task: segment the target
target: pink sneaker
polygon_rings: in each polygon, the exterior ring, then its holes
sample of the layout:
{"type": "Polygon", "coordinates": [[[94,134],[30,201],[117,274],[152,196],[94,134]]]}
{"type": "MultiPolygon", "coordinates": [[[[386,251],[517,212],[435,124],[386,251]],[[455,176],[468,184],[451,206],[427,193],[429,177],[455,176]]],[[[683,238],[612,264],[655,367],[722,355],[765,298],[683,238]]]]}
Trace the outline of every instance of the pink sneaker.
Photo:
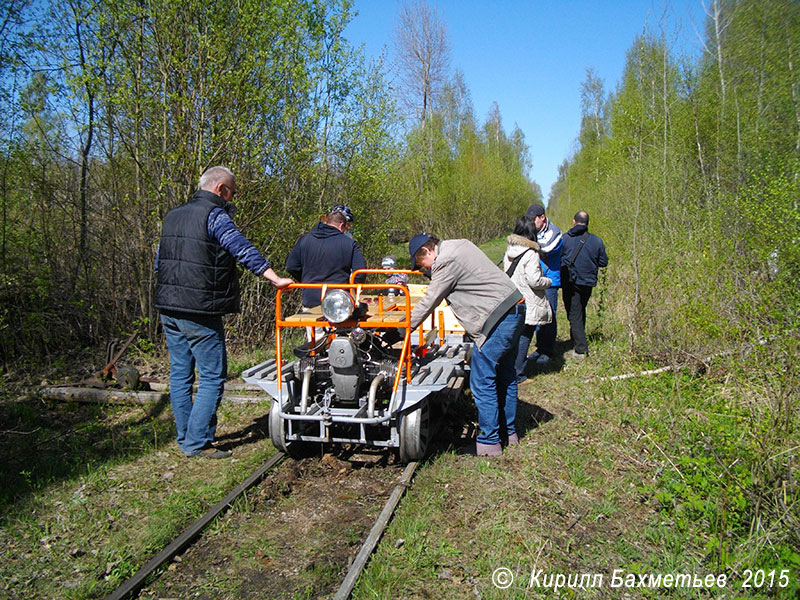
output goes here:
{"type": "Polygon", "coordinates": [[[518,445],[519,443],[519,439],[518,434],[514,433],[508,436],[508,440],[507,445],[509,446],[518,445]]]}
{"type": "Polygon", "coordinates": [[[460,455],[479,456],[502,456],[502,448],[500,444],[488,444],[476,443],[461,447],[457,450],[456,454],[460,455]]]}

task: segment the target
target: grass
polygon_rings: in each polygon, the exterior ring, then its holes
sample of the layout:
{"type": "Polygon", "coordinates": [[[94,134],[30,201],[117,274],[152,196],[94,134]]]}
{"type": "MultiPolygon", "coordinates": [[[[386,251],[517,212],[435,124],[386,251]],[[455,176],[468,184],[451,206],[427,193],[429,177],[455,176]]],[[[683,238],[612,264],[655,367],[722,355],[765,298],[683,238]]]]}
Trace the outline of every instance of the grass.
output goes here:
{"type": "Polygon", "coordinates": [[[488,257],[496,264],[502,260],[507,246],[506,237],[504,237],[493,239],[481,245],[481,248],[488,257]]]}
{"type": "MultiPolygon", "coordinates": [[[[570,597],[693,598],[795,598],[800,591],[798,475],[793,459],[798,443],[796,367],[787,363],[782,380],[765,387],[763,370],[738,372],[735,364],[722,364],[707,374],[684,371],[603,383],[602,376],[652,367],[634,364],[598,332],[597,316],[590,313],[589,331],[594,331],[591,358],[580,364],[556,361],[555,368],[537,374],[520,387],[521,414],[552,414],[536,428],[529,419],[522,443],[495,460],[459,456],[449,451],[432,456],[420,471],[355,591],[356,599],[425,598],[533,598],[570,597]],[[660,585],[611,588],[615,570],[633,586],[643,577],[672,574],[725,575],[726,588],[660,585]],[[602,584],[585,589],[565,587],[555,594],[541,577],[530,580],[535,571],[552,576],[602,575],[602,584]],[[501,567],[509,568],[514,580],[506,590],[493,585],[492,575],[501,567]]],[[[567,337],[563,321],[559,337],[567,337]]]]}
{"type": "Polygon", "coordinates": [[[7,428],[0,439],[0,443],[8,453],[9,459],[0,463],[0,474],[6,484],[0,491],[0,509],[18,499],[39,491],[54,483],[80,475],[92,475],[92,469],[150,452],[168,438],[171,424],[169,419],[162,418],[165,406],[159,405],[131,410],[111,406],[104,409],[97,405],[47,403],[39,402],[11,402],[0,404],[0,413],[7,428]]]}
{"type": "MultiPolygon", "coordinates": [[[[744,356],[709,364],[705,371],[680,370],[649,377],[604,382],[603,377],[660,366],[635,362],[614,336],[594,297],[589,311],[590,357],[580,364],[556,358],[551,368],[537,372],[520,388],[519,424],[523,442],[495,460],[460,456],[445,447],[429,458],[420,469],[354,592],[354,599],[442,598],[794,598],[800,590],[800,520],[797,458],[799,381],[796,343],[789,339],[744,356]],[[684,573],[728,576],[726,588],[610,587],[615,569],[630,577],[684,573]],[[541,581],[543,576],[603,576],[602,584],[554,591],[541,581]],[[514,578],[507,590],[495,586],[491,576],[506,567],[514,578]]],[[[221,406],[220,434],[235,450],[236,461],[187,461],[174,449],[174,427],[168,407],[108,407],[4,401],[0,406],[5,460],[0,462],[3,487],[0,493],[0,598],[95,598],[107,594],[274,451],[264,437],[266,405],[221,406]]],[[[269,493],[255,491],[236,501],[242,516],[217,519],[208,531],[221,540],[236,540],[221,564],[197,572],[197,597],[245,597],[232,565],[251,571],[254,597],[270,597],[287,534],[302,539],[310,552],[346,554],[357,545],[358,527],[339,512],[345,548],[320,525],[312,535],[275,529],[275,515],[318,506],[315,502],[292,499],[278,483],[269,493]],[[265,503],[271,511],[255,515],[265,503]]],[[[337,578],[337,568],[323,559],[304,562],[296,598],[312,597],[337,578]]],[[[320,505],[335,510],[361,493],[336,489],[320,505]]],[[[468,420],[474,417],[474,406],[463,400],[452,413],[468,420]]],[[[158,584],[152,597],[177,597],[176,586],[158,584]]],[[[233,357],[234,372],[256,363],[259,357],[233,357]]],[[[559,310],[559,339],[568,338],[564,314],[559,310]]],[[[488,253],[501,257],[505,242],[500,239],[488,253]]]]}
{"type": "MultiPolygon", "coordinates": [[[[552,590],[529,587],[530,573],[539,568],[550,574],[602,574],[606,582],[596,595],[613,594],[610,584],[615,568],[627,574],[726,573],[730,579],[726,597],[791,597],[798,591],[798,568],[790,536],[758,551],[748,541],[748,532],[736,529],[747,522],[738,514],[729,514],[735,502],[724,500],[748,483],[747,477],[725,479],[716,472],[703,472],[700,466],[709,464],[701,451],[692,459],[680,459],[691,424],[684,431],[654,411],[639,412],[643,399],[653,405],[677,384],[668,376],[606,389],[604,406],[587,401],[586,395],[593,386],[583,386],[576,396],[555,381],[568,373],[542,375],[535,385],[523,385],[522,401],[542,405],[556,417],[540,427],[528,431],[521,445],[497,460],[461,457],[449,452],[434,457],[423,467],[356,590],[354,598],[471,598],[552,598],[552,590]],[[789,588],[740,589],[746,568],[791,572],[789,588]],[[498,567],[508,567],[516,576],[511,588],[502,591],[492,584],[491,575],[498,567]],[[721,557],[714,547],[723,536],[738,542],[737,556],[721,557]],[[626,413],[622,425],[612,425],[603,416],[618,411],[626,413]],[[679,502],[664,494],[680,494],[679,502]],[[684,474],[680,478],[671,463],[684,474]],[[397,548],[396,539],[406,540],[397,548]]],[[[698,589],[662,589],[628,590],[636,597],[703,597],[698,589]]],[[[682,400],[698,399],[698,389],[682,383],[682,400]]]]}
{"type": "MultiPolygon", "coordinates": [[[[266,413],[267,405],[227,407],[220,412],[219,434],[237,449],[235,461],[210,461],[188,460],[175,447],[171,412],[148,416],[142,408],[90,407],[56,436],[63,454],[49,453],[47,459],[29,465],[25,470],[28,487],[6,496],[0,515],[0,581],[3,589],[19,598],[88,598],[108,594],[190,523],[222,497],[275,450],[261,437],[240,437],[240,432],[253,431],[253,415],[266,413]],[[143,445],[143,430],[161,432],[143,445]],[[76,451],[83,461],[79,467],[69,466],[76,462],[67,455],[76,451]],[[85,429],[96,431],[82,454],[78,451],[87,444],[85,429]]],[[[50,413],[62,411],[62,405],[39,411],[40,422],[59,422],[50,413]]],[[[5,463],[4,481],[15,478],[12,466],[5,463]]]]}

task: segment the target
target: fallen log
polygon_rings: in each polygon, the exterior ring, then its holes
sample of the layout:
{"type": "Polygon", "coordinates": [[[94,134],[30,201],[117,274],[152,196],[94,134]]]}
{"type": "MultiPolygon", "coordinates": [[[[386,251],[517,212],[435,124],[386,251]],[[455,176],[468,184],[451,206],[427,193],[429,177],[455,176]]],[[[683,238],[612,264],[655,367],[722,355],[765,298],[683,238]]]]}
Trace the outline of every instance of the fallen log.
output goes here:
{"type": "Polygon", "coordinates": [[[599,381],[615,381],[663,373],[670,371],[676,368],[675,364],[668,366],[656,369],[642,371],[637,373],[631,373],[598,378],[599,381]]]}
{"type": "MultiPolygon", "coordinates": [[[[161,402],[169,402],[169,393],[157,391],[129,391],[117,389],[100,389],[84,387],[41,386],[30,390],[34,395],[46,399],[61,401],[72,401],[90,403],[125,404],[153,404],[161,402]]],[[[245,395],[223,394],[223,401],[235,403],[256,403],[267,398],[265,394],[257,395],[245,395]]]]}
{"type": "MultiPolygon", "coordinates": [[[[225,387],[226,391],[247,392],[255,391],[256,392],[260,392],[261,388],[257,385],[246,383],[239,381],[225,381],[225,387]]],[[[168,391],[168,383],[154,382],[149,382],[150,389],[157,391],[168,391]]],[[[193,387],[196,392],[197,386],[196,382],[193,387]]]]}

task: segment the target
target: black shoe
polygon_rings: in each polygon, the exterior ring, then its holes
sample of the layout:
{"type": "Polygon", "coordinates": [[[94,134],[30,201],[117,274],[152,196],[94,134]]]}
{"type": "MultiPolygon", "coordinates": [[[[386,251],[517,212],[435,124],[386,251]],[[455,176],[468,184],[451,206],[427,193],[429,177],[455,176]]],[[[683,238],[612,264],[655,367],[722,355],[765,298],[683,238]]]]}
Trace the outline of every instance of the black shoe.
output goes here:
{"type": "Polygon", "coordinates": [[[226,458],[230,457],[232,453],[229,451],[219,449],[212,446],[204,449],[190,457],[197,457],[213,459],[219,459],[226,458]]]}

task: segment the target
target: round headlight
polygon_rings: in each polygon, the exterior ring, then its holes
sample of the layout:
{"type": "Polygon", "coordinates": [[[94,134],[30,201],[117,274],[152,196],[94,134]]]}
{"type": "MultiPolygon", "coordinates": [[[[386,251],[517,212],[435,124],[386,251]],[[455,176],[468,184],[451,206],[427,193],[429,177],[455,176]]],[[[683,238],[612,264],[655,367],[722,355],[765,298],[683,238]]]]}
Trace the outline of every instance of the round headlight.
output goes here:
{"type": "Polygon", "coordinates": [[[351,295],[343,290],[336,289],[328,292],[323,299],[321,303],[321,308],[323,316],[331,323],[339,323],[348,319],[353,313],[355,308],[355,304],[351,295]]]}

